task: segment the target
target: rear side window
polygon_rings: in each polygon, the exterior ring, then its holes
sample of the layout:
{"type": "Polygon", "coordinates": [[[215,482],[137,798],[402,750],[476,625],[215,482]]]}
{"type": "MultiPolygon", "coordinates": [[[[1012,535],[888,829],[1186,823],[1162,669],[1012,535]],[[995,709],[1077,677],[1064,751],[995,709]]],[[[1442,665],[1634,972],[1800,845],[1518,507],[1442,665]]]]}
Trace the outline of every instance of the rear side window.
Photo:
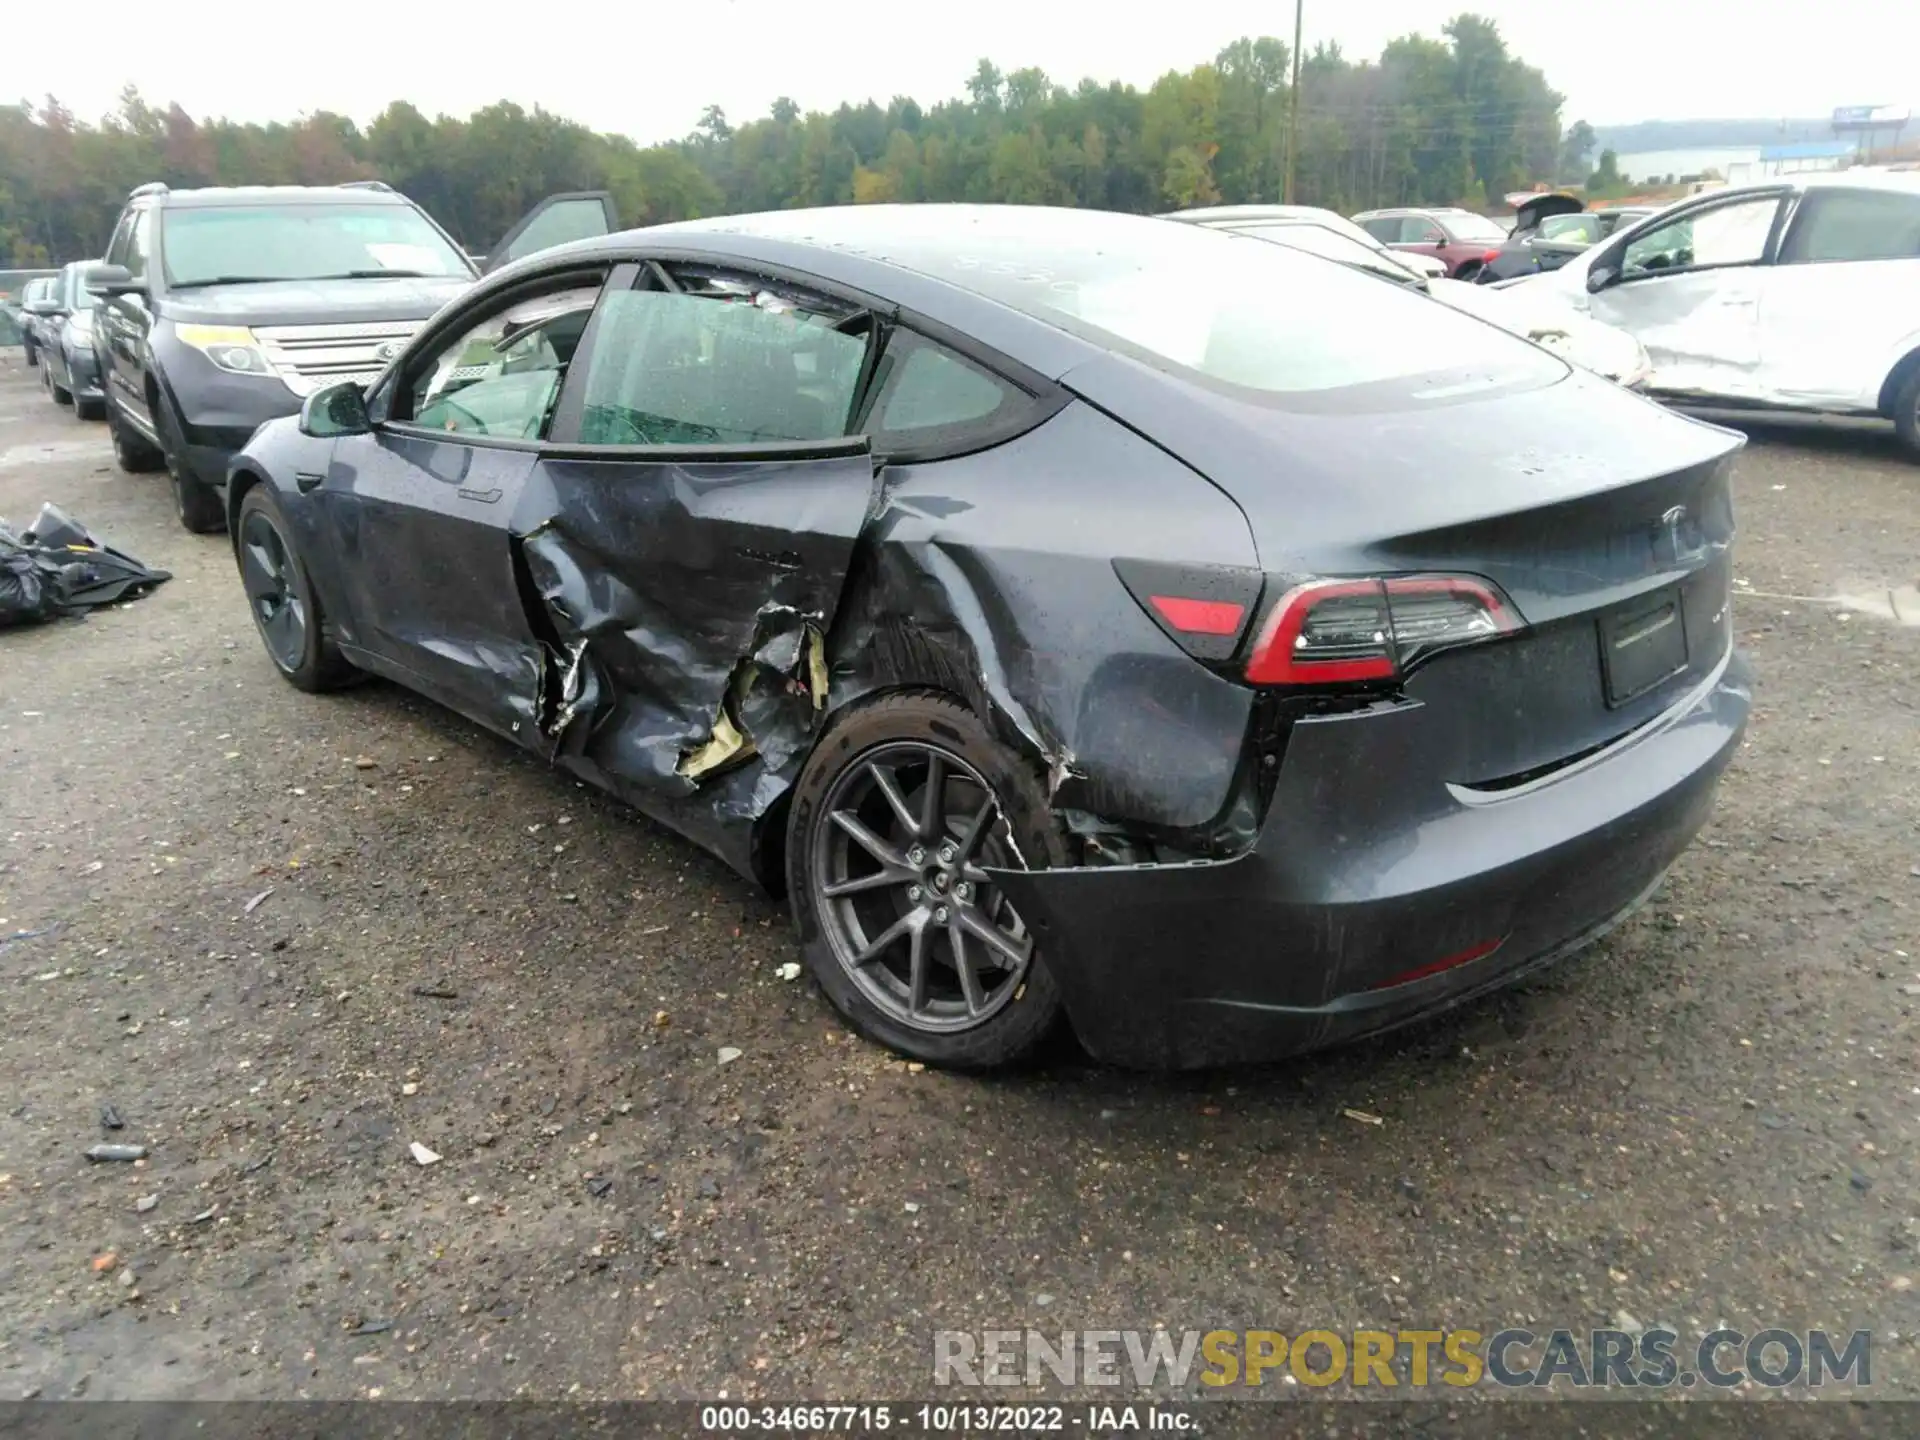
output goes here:
{"type": "Polygon", "coordinates": [[[894,333],[876,378],[876,389],[867,427],[886,444],[920,446],[933,445],[998,424],[1028,402],[1025,395],[964,357],[919,335],[903,330],[894,333]]]}
{"type": "Polygon", "coordinates": [[[1800,264],[1873,261],[1920,258],[1920,196],[1883,191],[1819,191],[1806,198],[1782,249],[1779,263],[1800,264]]]}
{"type": "Polygon", "coordinates": [[[1400,240],[1401,222],[1399,216],[1367,219],[1359,222],[1364,229],[1375,238],[1384,243],[1395,243],[1400,240]]]}
{"type": "Polygon", "coordinates": [[[729,445],[821,441],[845,435],[866,352],[868,334],[839,328],[844,311],[743,280],[708,277],[691,281],[684,290],[646,289],[610,293],[603,303],[589,357],[579,442],[589,445],[729,445]]]}

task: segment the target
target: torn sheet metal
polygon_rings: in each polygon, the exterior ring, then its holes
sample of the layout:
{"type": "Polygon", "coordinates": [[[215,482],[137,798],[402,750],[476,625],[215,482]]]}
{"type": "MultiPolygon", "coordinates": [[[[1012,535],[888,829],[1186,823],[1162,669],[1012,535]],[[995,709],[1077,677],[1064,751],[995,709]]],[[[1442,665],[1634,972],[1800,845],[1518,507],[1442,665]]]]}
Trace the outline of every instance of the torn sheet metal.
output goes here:
{"type": "Polygon", "coordinates": [[[54,504],[44,504],[31,527],[17,535],[0,519],[0,625],[30,624],[143,595],[170,578],[170,572],[154,569],[102,542],[54,504]]]}
{"type": "Polygon", "coordinates": [[[1111,563],[1142,548],[1141,517],[1152,516],[1156,542],[1203,564],[1257,565],[1246,521],[1235,504],[1191,470],[1084,410],[1071,406],[1021,442],[1029,465],[1012,472],[989,452],[925,467],[888,467],[885,497],[829,639],[836,705],[865,692],[919,685],[956,694],[1031,760],[1058,810],[1097,816],[1128,832],[1170,837],[1209,852],[1222,825],[1243,847],[1251,832],[1235,799],[1245,788],[1253,692],[1179,654],[1116,579],[1111,563]],[[1010,543],[1004,516],[1020,515],[1020,533],[1047,536],[1045,552],[1010,543]],[[1080,478],[1091,471],[1113,477],[1098,503],[1089,504],[1080,478]]]}
{"type": "Polygon", "coordinates": [[[849,442],[797,460],[693,463],[549,458],[534,473],[511,526],[532,623],[549,652],[539,725],[556,762],[627,794],[646,809],[663,810],[736,863],[750,842],[739,823],[761,815],[786,789],[825,710],[828,670],[825,647],[858,538],[875,501],[875,470],[862,442],[849,442]]]}

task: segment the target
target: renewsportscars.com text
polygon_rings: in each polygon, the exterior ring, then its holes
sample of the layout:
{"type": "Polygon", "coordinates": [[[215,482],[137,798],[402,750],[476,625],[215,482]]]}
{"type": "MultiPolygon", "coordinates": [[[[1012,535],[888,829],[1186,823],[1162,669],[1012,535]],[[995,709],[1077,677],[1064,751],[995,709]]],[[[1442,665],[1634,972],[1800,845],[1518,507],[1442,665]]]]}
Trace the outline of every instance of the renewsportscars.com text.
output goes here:
{"type": "Polygon", "coordinates": [[[936,1332],[932,1351],[936,1386],[1124,1386],[1182,1389],[1192,1381],[1216,1389],[1269,1385],[1420,1387],[1731,1388],[1746,1384],[1767,1388],[1871,1385],[1871,1332],[1714,1329],[1687,1343],[1672,1329],[1458,1330],[1306,1330],[1290,1336],[1280,1331],[997,1330],[936,1332]]]}

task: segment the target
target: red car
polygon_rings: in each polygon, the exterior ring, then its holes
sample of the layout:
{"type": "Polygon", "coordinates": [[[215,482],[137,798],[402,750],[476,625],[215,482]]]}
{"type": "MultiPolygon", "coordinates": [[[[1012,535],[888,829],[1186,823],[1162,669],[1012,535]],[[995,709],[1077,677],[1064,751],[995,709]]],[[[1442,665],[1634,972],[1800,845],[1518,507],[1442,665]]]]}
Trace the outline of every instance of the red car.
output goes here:
{"type": "Polygon", "coordinates": [[[1396,208],[1370,211],[1351,217],[1363,228],[1392,249],[1434,256],[1447,265],[1450,278],[1472,280],[1508,239],[1507,231],[1494,221],[1467,210],[1455,208],[1396,208]]]}

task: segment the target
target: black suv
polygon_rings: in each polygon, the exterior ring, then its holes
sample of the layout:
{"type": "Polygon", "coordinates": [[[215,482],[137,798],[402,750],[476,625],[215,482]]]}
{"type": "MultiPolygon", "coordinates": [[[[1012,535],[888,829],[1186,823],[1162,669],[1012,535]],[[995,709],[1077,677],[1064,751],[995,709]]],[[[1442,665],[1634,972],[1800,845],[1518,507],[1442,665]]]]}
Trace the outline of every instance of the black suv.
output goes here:
{"type": "Polygon", "coordinates": [[[481,268],[417,205],[379,181],[328,187],[258,187],[173,190],[158,182],[135,189],[117,222],[104,261],[87,274],[88,287],[103,298],[93,328],[116,455],[123,470],[168,470],[181,523],[197,533],[223,529],[228,463],[263,421],[297,412],[305,396],[338,380],[372,380],[430,316],[487,268],[555,244],[617,229],[611,198],[599,193],[551,196],[517,224],[481,268]]]}

